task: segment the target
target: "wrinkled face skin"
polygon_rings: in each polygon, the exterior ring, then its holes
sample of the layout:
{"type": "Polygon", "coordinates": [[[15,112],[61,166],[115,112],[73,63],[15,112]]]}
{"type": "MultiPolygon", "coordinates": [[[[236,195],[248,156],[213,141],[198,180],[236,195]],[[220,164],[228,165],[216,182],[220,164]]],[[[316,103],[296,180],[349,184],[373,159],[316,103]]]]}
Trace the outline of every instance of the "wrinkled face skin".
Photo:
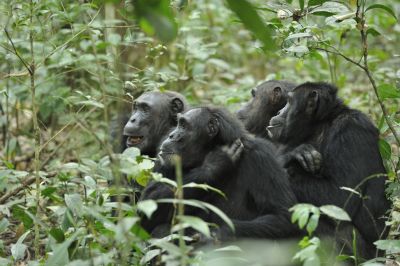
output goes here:
{"type": "Polygon", "coordinates": [[[259,85],[255,88],[251,90],[252,99],[246,104],[237,112],[237,116],[243,123],[248,131],[253,134],[257,136],[267,138],[267,133],[265,129],[268,125],[271,118],[273,116],[285,105],[286,99],[286,94],[284,90],[278,85],[276,81],[268,81],[259,85]]]}
{"type": "Polygon", "coordinates": [[[128,137],[126,143],[128,147],[136,147],[140,149],[142,154],[144,154],[154,157],[158,146],[162,139],[168,132],[171,126],[168,125],[169,121],[169,113],[168,98],[159,93],[150,93],[152,92],[143,94],[134,102],[132,115],[126,125],[125,125],[123,134],[128,137]]]}
{"type": "Polygon", "coordinates": [[[277,115],[271,118],[267,131],[272,140],[287,144],[291,139],[299,140],[307,133],[304,129],[309,129],[313,120],[313,116],[318,106],[318,94],[316,91],[312,91],[299,89],[288,93],[287,102],[284,108],[279,111],[277,115]]]}
{"type": "Polygon", "coordinates": [[[165,139],[160,148],[159,157],[163,165],[170,166],[174,165],[173,158],[175,154],[182,158],[182,164],[183,168],[193,168],[201,164],[210,148],[211,141],[218,131],[218,124],[211,118],[209,113],[199,108],[188,111],[182,114],[178,114],[178,124],[174,130],[169,135],[167,139],[165,139]]]}

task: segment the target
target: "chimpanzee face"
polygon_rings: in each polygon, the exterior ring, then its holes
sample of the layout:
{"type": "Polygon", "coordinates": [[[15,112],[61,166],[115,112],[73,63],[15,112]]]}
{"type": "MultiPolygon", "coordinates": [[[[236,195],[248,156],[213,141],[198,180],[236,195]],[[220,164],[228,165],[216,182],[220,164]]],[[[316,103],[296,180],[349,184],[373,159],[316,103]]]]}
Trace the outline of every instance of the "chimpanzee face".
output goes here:
{"type": "Polygon", "coordinates": [[[173,165],[173,156],[178,154],[182,159],[182,166],[185,168],[192,168],[200,164],[204,159],[210,148],[210,144],[218,132],[218,122],[216,119],[212,118],[209,112],[201,108],[195,108],[182,114],[178,114],[178,124],[161,145],[160,150],[159,157],[164,165],[173,165]]]}
{"type": "Polygon", "coordinates": [[[129,147],[136,147],[140,149],[143,154],[149,154],[156,150],[163,137],[166,135],[172,126],[170,124],[172,120],[170,116],[183,110],[183,104],[181,100],[177,98],[172,99],[160,92],[150,92],[142,94],[135,102],[134,101],[132,114],[128,122],[125,126],[123,134],[128,137],[126,144],[129,147]]]}
{"type": "Polygon", "coordinates": [[[243,122],[245,126],[248,131],[259,136],[266,136],[265,128],[269,123],[272,116],[276,114],[276,112],[284,106],[285,102],[285,93],[279,85],[277,81],[268,81],[259,85],[251,90],[252,97],[249,102],[244,105],[237,113],[237,117],[243,122]]]}
{"type": "Polygon", "coordinates": [[[293,92],[289,92],[287,98],[287,102],[283,109],[280,110],[277,115],[272,118],[267,129],[271,139],[281,142],[287,142],[291,137],[298,139],[295,135],[302,133],[303,128],[308,128],[309,124],[311,123],[318,106],[318,92],[315,90],[309,90],[305,87],[298,87],[293,92]]]}

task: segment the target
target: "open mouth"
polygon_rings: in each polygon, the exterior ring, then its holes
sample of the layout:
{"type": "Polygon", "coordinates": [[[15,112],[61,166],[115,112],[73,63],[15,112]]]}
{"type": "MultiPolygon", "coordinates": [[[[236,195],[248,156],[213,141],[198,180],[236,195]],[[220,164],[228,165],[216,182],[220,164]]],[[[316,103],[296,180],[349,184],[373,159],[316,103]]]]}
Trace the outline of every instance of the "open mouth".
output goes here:
{"type": "Polygon", "coordinates": [[[127,139],[127,144],[128,146],[132,146],[137,145],[143,142],[143,138],[145,137],[141,136],[129,136],[127,139]]]}

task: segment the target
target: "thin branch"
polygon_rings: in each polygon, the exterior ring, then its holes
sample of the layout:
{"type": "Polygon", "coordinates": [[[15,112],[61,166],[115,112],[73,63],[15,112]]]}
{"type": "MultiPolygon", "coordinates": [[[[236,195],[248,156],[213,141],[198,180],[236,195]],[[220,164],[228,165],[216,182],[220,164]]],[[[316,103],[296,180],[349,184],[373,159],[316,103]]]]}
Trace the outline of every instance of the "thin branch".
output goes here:
{"type": "Polygon", "coordinates": [[[32,74],[32,70],[25,61],[20,55],[15,46],[14,43],[11,38],[6,28],[4,28],[4,30],[8,40],[9,40],[12,46],[14,51],[13,53],[17,56],[28,71],[31,75],[32,74]]]}
{"type": "MultiPolygon", "coordinates": [[[[17,194],[25,189],[34,183],[35,183],[36,177],[34,176],[30,176],[21,182],[21,185],[12,190],[0,197],[0,205],[6,203],[8,199],[12,197],[17,195],[17,194]]],[[[47,176],[48,177],[53,177],[57,175],[57,172],[49,172],[47,176]]]]}
{"type": "Polygon", "coordinates": [[[314,49],[324,51],[326,52],[337,55],[343,58],[347,61],[359,67],[364,70],[365,70],[365,67],[359,63],[349,57],[338,51],[334,51],[327,49],[318,47],[314,49]]]}

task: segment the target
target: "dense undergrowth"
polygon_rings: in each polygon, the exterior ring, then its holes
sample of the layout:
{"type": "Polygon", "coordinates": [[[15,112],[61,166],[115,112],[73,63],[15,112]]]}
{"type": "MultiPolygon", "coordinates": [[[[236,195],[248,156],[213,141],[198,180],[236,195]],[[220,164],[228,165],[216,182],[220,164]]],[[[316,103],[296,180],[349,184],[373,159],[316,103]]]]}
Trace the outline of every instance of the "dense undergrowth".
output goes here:
{"type": "MultiPolygon", "coordinates": [[[[119,113],[130,112],[132,99],[144,91],[156,89],[182,92],[192,104],[211,103],[235,110],[250,97],[249,89],[265,79],[285,79],[297,83],[322,80],[334,83],[340,88],[339,93],[347,104],[368,114],[380,130],[380,149],[388,172],[387,195],[393,202],[393,208],[388,211],[388,226],[392,227],[389,237],[376,245],[386,252],[388,260],[395,260],[400,250],[399,229],[400,222],[399,141],[400,55],[398,45],[400,40],[399,1],[277,1],[202,0],[194,1],[113,1],[8,0],[0,2],[0,168],[0,265],[142,265],[163,253],[161,259],[171,265],[197,264],[216,265],[250,264],[291,265],[292,257],[306,265],[332,264],[319,239],[311,236],[315,225],[307,225],[311,234],[299,244],[266,241],[248,241],[208,250],[198,250],[182,241],[154,240],[138,225],[137,209],[150,216],[157,206],[155,202],[132,204],[110,201],[111,195],[134,194],[133,188],[124,185],[123,177],[133,178],[143,185],[151,178],[163,180],[161,176],[152,172],[153,161],[131,148],[123,154],[114,154],[110,126],[119,113]],[[111,180],[116,186],[108,186],[111,180]]],[[[300,205],[293,218],[305,227],[310,213],[320,212],[311,206],[300,205]]],[[[180,224],[194,228],[205,235],[209,234],[208,224],[192,217],[180,220],[180,224]]],[[[341,210],[329,209],[324,212],[336,219],[348,219],[341,210]]],[[[178,225],[170,238],[184,239],[178,225]]],[[[195,202],[201,207],[223,214],[202,202],[195,202]]],[[[179,183],[171,182],[180,191],[179,183]]]]}

